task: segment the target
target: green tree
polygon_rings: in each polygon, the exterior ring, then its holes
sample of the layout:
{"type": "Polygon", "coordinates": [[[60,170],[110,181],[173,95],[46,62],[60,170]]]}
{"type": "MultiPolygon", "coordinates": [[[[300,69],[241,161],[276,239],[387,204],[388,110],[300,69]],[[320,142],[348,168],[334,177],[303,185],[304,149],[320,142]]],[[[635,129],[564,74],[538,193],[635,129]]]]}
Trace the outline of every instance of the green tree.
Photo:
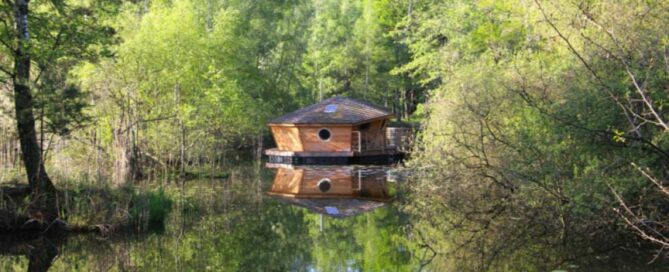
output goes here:
{"type": "Polygon", "coordinates": [[[68,69],[57,63],[72,62],[85,58],[85,54],[95,55],[97,51],[89,49],[92,45],[102,41],[106,33],[101,33],[101,27],[90,20],[80,19],[85,12],[94,15],[89,5],[82,5],[59,1],[39,1],[19,0],[17,1],[5,1],[0,5],[2,25],[0,32],[3,53],[8,58],[3,58],[0,70],[11,80],[14,93],[14,108],[17,127],[26,175],[33,194],[33,209],[41,211],[41,216],[32,215],[38,219],[43,219],[50,222],[59,216],[54,186],[44,167],[43,146],[39,146],[35,123],[34,108],[36,104],[34,90],[49,77],[42,77],[42,73],[47,73],[51,69],[68,69]]]}
{"type": "MultiPolygon", "coordinates": [[[[527,207],[551,206],[554,220],[546,226],[560,231],[564,240],[573,232],[588,233],[614,219],[610,210],[618,203],[610,188],[621,192],[622,198],[638,200],[639,209],[661,223],[667,220],[652,211],[666,203],[638,171],[631,167],[631,162],[651,169],[645,173],[664,173],[666,154],[663,105],[667,94],[657,90],[666,85],[666,70],[652,61],[662,55],[666,33],[663,28],[666,10],[660,3],[613,3],[599,1],[577,4],[560,1],[554,3],[503,1],[462,2],[456,1],[417,6],[409,46],[413,55],[413,61],[402,68],[426,86],[433,86],[426,108],[428,112],[419,152],[414,166],[432,169],[430,176],[440,179],[446,191],[481,191],[480,197],[502,206],[520,201],[527,207]],[[649,17],[639,15],[642,9],[649,12],[649,17]]],[[[459,196],[444,192],[444,201],[459,196]]],[[[476,225],[487,222],[463,218],[476,225]]],[[[644,224],[631,214],[634,224],[644,224]]],[[[487,209],[492,217],[496,209],[487,209]]]]}

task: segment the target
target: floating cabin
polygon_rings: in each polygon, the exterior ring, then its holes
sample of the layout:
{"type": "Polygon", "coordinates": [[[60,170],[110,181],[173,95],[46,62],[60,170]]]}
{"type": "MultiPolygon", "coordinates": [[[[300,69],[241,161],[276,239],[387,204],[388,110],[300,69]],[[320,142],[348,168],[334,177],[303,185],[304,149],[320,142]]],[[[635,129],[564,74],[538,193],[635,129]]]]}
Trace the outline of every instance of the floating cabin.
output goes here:
{"type": "Polygon", "coordinates": [[[397,129],[393,129],[389,135],[387,126],[393,115],[390,111],[384,108],[367,102],[345,97],[334,97],[274,119],[268,124],[274,137],[277,147],[265,151],[270,163],[287,164],[321,165],[364,164],[390,164],[399,162],[404,155],[398,145],[397,129]]]}

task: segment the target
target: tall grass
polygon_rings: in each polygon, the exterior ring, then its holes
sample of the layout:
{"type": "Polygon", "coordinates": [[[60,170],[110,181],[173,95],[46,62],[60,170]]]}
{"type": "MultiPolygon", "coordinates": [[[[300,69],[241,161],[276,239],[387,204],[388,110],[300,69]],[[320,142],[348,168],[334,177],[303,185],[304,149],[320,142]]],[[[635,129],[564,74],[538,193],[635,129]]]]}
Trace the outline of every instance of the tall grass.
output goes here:
{"type": "Polygon", "coordinates": [[[133,202],[130,210],[131,222],[135,222],[136,225],[141,226],[150,231],[161,231],[165,229],[165,223],[172,209],[173,201],[163,188],[160,188],[156,190],[137,193],[133,199],[133,202]]]}

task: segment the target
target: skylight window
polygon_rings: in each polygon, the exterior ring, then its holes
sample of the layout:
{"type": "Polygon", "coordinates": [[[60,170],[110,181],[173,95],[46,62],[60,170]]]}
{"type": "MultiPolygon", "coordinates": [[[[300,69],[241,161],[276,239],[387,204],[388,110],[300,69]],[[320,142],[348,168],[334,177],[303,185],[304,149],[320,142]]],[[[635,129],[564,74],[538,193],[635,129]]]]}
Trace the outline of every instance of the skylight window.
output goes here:
{"type": "Polygon", "coordinates": [[[328,104],[330,105],[326,105],[324,111],[326,113],[335,113],[337,110],[337,105],[335,104],[328,104]]]}

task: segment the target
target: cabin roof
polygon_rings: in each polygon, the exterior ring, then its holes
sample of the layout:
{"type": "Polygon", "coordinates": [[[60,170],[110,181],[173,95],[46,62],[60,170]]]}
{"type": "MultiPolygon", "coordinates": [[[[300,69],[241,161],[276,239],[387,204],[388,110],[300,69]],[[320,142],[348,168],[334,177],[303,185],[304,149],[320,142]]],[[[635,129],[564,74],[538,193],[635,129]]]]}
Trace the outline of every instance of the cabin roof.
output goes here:
{"type": "Polygon", "coordinates": [[[271,120],[268,124],[356,124],[375,119],[391,117],[392,113],[385,108],[363,101],[346,97],[337,96],[306,107],[271,120]]]}
{"type": "Polygon", "coordinates": [[[370,211],[383,206],[387,203],[368,200],[352,199],[308,199],[290,198],[274,196],[275,199],[292,204],[303,207],[315,213],[321,214],[337,218],[343,218],[353,216],[370,211]]]}

